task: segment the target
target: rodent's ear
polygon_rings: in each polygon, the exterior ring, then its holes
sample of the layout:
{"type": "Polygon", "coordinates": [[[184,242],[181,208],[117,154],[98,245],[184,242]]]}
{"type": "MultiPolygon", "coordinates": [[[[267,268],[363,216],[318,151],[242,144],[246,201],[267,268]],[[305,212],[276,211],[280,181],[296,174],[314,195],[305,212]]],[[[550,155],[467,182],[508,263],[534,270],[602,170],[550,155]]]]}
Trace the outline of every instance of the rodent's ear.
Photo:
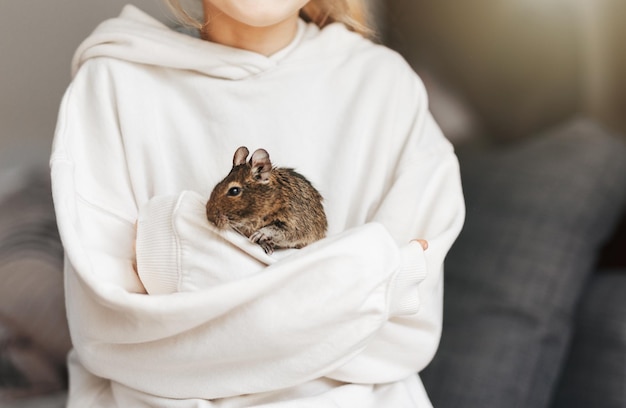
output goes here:
{"type": "Polygon", "coordinates": [[[249,153],[248,148],[244,146],[240,146],[236,151],[233,158],[233,167],[247,163],[246,162],[246,160],[249,153]]]}
{"type": "Polygon", "coordinates": [[[252,168],[252,174],[255,180],[263,182],[267,182],[269,179],[270,172],[272,168],[272,165],[267,151],[263,149],[257,149],[252,155],[250,160],[250,164],[252,168]]]}

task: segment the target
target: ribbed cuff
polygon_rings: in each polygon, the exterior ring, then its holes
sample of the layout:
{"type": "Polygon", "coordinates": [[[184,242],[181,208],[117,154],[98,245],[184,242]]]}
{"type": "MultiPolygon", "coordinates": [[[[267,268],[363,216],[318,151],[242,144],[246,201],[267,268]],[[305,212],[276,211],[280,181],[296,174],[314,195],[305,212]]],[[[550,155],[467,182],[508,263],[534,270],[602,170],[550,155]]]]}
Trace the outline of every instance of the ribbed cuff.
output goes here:
{"type": "Polygon", "coordinates": [[[178,291],[180,277],[179,242],[172,220],[173,214],[179,203],[179,198],[175,196],[164,196],[152,198],[140,211],[137,228],[136,248],[137,266],[138,274],[148,294],[170,294],[178,291]]]}
{"type": "Polygon", "coordinates": [[[393,282],[390,298],[389,314],[391,317],[396,316],[415,314],[419,309],[420,302],[419,300],[418,285],[426,276],[426,265],[424,256],[424,252],[420,244],[416,242],[411,242],[407,246],[400,248],[400,262],[399,269],[393,282]]]}

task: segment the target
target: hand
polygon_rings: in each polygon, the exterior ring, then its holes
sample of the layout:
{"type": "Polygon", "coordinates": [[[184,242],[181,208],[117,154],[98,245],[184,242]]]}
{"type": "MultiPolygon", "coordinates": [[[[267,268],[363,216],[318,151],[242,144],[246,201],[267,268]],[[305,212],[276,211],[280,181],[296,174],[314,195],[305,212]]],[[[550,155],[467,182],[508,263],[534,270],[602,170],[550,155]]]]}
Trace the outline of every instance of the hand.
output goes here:
{"type": "Polygon", "coordinates": [[[413,239],[412,241],[418,242],[422,247],[424,251],[428,249],[428,241],[423,239],[413,239]]]}

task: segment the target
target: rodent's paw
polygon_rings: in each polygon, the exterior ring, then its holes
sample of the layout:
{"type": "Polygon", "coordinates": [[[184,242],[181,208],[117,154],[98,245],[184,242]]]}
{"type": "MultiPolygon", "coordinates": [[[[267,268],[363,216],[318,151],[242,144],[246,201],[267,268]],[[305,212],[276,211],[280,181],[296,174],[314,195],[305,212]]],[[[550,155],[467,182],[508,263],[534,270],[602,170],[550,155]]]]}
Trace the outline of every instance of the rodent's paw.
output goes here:
{"type": "Polygon", "coordinates": [[[274,246],[272,236],[267,234],[265,228],[263,228],[250,235],[249,240],[259,245],[268,255],[272,254],[274,250],[274,246]]]}

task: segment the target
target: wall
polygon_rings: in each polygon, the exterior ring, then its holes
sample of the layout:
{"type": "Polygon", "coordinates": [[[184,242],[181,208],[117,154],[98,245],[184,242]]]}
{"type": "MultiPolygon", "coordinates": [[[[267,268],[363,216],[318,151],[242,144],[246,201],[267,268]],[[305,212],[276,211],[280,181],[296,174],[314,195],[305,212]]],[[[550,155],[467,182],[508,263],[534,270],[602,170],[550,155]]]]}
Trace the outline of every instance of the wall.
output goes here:
{"type": "Polygon", "coordinates": [[[403,53],[415,68],[455,91],[480,120],[482,132],[492,139],[512,139],[530,134],[577,114],[587,114],[618,130],[625,131],[623,106],[625,75],[619,64],[624,62],[623,23],[626,13],[625,2],[610,0],[475,0],[467,2],[416,0],[387,0],[389,20],[386,36],[389,43],[403,53]]]}
{"type": "Polygon", "coordinates": [[[1,0],[0,5],[0,177],[17,166],[46,165],[56,121],[57,112],[62,95],[70,80],[70,62],[73,52],[82,40],[104,19],[118,15],[124,4],[130,2],[161,20],[167,20],[166,7],[158,0],[107,0],[103,1],[69,0],[1,0]]]}
{"type": "Polygon", "coordinates": [[[586,4],[586,15],[590,37],[590,44],[588,48],[590,52],[590,85],[588,91],[587,105],[590,111],[595,115],[619,130],[626,133],[626,47],[624,43],[626,36],[626,2],[611,0],[584,0],[586,4]]]}

